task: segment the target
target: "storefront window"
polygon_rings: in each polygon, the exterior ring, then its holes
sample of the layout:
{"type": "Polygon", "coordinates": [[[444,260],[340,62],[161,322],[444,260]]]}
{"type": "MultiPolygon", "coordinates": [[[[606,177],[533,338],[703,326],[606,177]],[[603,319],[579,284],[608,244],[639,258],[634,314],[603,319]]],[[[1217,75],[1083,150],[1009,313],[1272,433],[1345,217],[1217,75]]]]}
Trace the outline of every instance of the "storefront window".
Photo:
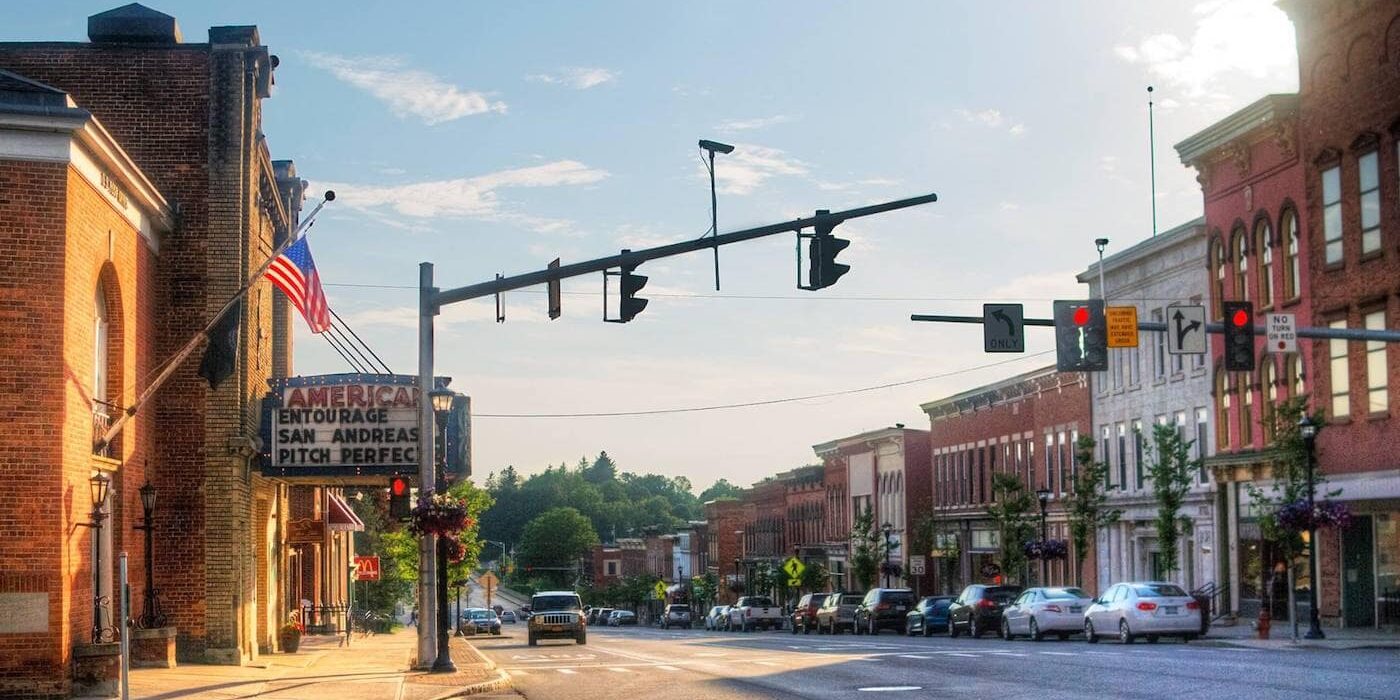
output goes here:
{"type": "Polygon", "coordinates": [[[1376,531],[1376,563],[1379,625],[1393,625],[1400,624],[1400,513],[1383,513],[1375,515],[1376,531]]]}

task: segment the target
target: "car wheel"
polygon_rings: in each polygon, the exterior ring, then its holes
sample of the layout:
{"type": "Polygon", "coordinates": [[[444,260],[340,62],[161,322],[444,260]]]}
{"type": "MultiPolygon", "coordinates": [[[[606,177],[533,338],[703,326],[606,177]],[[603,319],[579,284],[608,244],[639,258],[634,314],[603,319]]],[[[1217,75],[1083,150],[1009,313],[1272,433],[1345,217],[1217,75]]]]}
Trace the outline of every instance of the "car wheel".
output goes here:
{"type": "Polygon", "coordinates": [[[534,647],[532,646],[537,646],[537,641],[536,637],[531,633],[528,637],[528,645],[534,647]]]}
{"type": "Polygon", "coordinates": [[[586,632],[581,632],[576,638],[576,645],[586,645],[586,632]]]}
{"type": "Polygon", "coordinates": [[[1003,618],[1001,626],[1001,635],[1004,640],[1009,641],[1013,640],[1013,635],[1010,628],[1009,622],[1007,619],[1003,618]]]}
{"type": "Polygon", "coordinates": [[[802,633],[805,635],[810,634],[811,630],[810,626],[804,621],[802,628],[802,633]]]}
{"type": "Polygon", "coordinates": [[[932,636],[932,628],[925,619],[921,625],[921,630],[922,636],[926,638],[932,636]]]}
{"type": "Polygon", "coordinates": [[[1119,633],[1120,642],[1124,644],[1132,644],[1135,640],[1135,636],[1130,631],[1128,624],[1125,619],[1120,620],[1119,633]]]}
{"type": "Polygon", "coordinates": [[[873,618],[867,618],[867,631],[869,635],[875,636],[879,634],[879,630],[873,618]]]}
{"type": "Polygon", "coordinates": [[[1091,644],[1095,644],[1099,641],[1096,635],[1092,621],[1086,619],[1084,631],[1086,641],[1091,644]]]}
{"type": "Polygon", "coordinates": [[[1158,643],[1159,639],[1158,635],[1149,635],[1146,637],[1148,644],[1154,644],[1158,643]]]}
{"type": "Polygon", "coordinates": [[[950,618],[948,624],[948,636],[955,639],[959,636],[959,632],[954,621],[950,618]]]}
{"type": "Polygon", "coordinates": [[[1039,642],[1043,640],[1043,636],[1039,629],[1038,624],[1032,616],[1029,621],[1029,638],[1035,642],[1039,642]]]}
{"type": "Polygon", "coordinates": [[[974,616],[969,619],[969,628],[968,630],[969,636],[975,639],[980,638],[983,631],[978,627],[976,616],[974,616]]]}
{"type": "Polygon", "coordinates": [[[914,629],[912,621],[906,621],[906,627],[905,632],[906,636],[913,637],[914,635],[914,629]]]}
{"type": "Polygon", "coordinates": [[[797,634],[797,626],[795,622],[790,627],[790,633],[794,635],[797,634]]]}

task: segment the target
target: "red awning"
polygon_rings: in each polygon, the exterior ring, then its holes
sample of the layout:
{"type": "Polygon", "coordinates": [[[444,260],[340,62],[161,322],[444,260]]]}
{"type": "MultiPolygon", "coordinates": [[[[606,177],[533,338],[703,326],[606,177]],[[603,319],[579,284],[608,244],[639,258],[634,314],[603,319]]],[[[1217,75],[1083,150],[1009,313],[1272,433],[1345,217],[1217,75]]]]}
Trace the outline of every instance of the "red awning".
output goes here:
{"type": "Polygon", "coordinates": [[[363,531],[365,527],[363,522],[355,514],[350,506],[339,496],[335,494],[329,494],[329,508],[327,522],[328,528],[333,531],[363,531]]]}

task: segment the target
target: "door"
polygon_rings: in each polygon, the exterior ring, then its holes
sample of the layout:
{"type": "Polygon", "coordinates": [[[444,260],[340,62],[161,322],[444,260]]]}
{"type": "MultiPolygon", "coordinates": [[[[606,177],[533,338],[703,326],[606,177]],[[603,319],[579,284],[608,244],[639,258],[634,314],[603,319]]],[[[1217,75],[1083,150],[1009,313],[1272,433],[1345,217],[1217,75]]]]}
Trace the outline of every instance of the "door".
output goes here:
{"type": "Polygon", "coordinates": [[[1374,544],[1374,534],[1371,516],[1354,516],[1351,526],[1342,533],[1343,583],[1343,611],[1346,627],[1375,627],[1374,544]]]}

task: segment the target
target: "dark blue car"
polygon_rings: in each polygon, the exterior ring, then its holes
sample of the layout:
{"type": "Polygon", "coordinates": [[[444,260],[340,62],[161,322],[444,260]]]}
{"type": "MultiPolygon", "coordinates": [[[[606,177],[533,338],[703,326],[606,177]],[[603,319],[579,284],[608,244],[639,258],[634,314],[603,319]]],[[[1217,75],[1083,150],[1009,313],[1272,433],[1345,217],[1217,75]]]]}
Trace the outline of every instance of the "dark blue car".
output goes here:
{"type": "Polygon", "coordinates": [[[905,632],[909,637],[919,633],[926,637],[930,636],[935,632],[943,632],[947,631],[949,605],[954,600],[953,596],[930,596],[922,599],[906,616],[905,632]]]}

